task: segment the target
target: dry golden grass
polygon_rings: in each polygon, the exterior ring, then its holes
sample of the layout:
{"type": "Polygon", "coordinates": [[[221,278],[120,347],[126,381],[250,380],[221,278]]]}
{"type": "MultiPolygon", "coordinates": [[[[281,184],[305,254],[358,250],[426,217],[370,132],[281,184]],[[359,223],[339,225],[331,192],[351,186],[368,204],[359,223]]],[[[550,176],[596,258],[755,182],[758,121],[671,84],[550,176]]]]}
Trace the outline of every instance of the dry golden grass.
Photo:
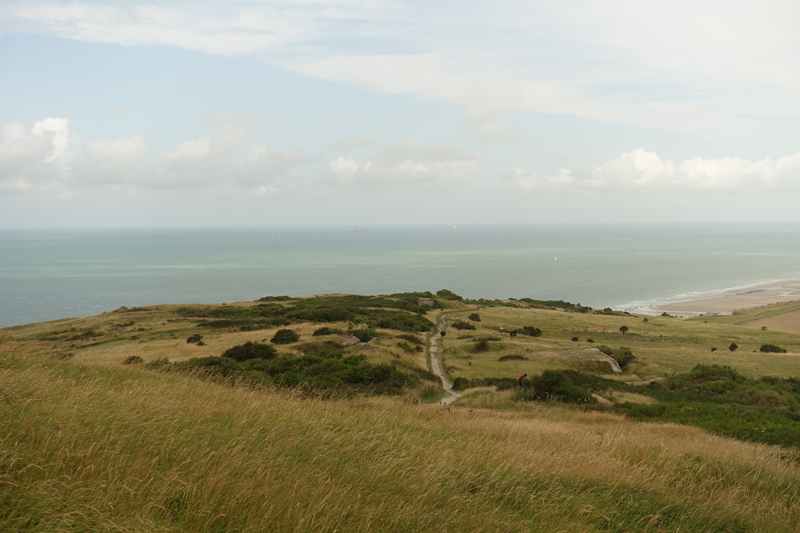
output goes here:
{"type": "MultiPolygon", "coordinates": [[[[476,331],[449,329],[444,341],[444,359],[452,377],[517,377],[523,373],[534,374],[546,369],[568,369],[577,367],[575,361],[558,356],[559,352],[604,345],[616,348],[623,345],[631,348],[638,360],[629,371],[643,378],[687,372],[698,363],[729,365],[750,376],[774,375],[783,376],[800,376],[800,334],[747,328],[728,323],[667,317],[649,317],[647,322],[637,316],[612,316],[521,308],[495,307],[478,310],[482,321],[471,323],[478,327],[476,331]],[[498,329],[518,329],[525,325],[541,328],[544,334],[538,338],[519,335],[513,338],[498,329]],[[789,350],[789,354],[772,354],[752,353],[765,343],[778,345],[789,350]],[[501,337],[502,342],[489,342],[489,350],[481,353],[475,350],[475,340],[487,336],[501,337]],[[503,355],[523,355],[528,361],[497,361],[503,355]],[[738,351],[730,352],[727,348],[733,341],[740,346],[738,351]],[[621,336],[619,328],[624,325],[629,327],[628,333],[621,336]],[[578,336],[579,342],[570,341],[578,336]],[[595,343],[586,342],[590,337],[595,343]]],[[[465,319],[474,309],[450,312],[448,317],[465,319]]]]}
{"type": "Polygon", "coordinates": [[[788,450],[714,437],[699,429],[665,425],[634,424],[612,414],[536,406],[525,412],[406,405],[394,398],[364,398],[347,401],[317,401],[292,392],[235,388],[178,375],[125,367],[107,368],[33,356],[8,355],[15,346],[0,343],[0,413],[4,430],[0,442],[0,523],[6,530],[59,531],[490,531],[795,531],[800,514],[800,466],[788,450]]]}

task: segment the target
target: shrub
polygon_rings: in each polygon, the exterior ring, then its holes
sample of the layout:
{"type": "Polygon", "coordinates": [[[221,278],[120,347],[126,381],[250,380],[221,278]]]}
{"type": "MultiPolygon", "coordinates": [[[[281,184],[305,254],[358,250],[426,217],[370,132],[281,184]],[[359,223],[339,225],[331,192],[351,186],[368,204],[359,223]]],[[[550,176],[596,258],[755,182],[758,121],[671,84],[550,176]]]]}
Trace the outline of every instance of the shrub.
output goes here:
{"type": "Polygon", "coordinates": [[[512,334],[521,334],[530,336],[535,337],[540,337],[542,333],[541,329],[531,326],[525,326],[520,330],[513,330],[512,334]]]}
{"type": "Polygon", "coordinates": [[[622,333],[623,337],[625,333],[629,330],[628,326],[624,325],[620,327],[619,330],[622,333]]]}
{"type": "Polygon", "coordinates": [[[463,301],[463,297],[460,296],[451,291],[446,289],[443,289],[436,292],[437,296],[446,299],[450,300],[463,301]]]}
{"type": "Polygon", "coordinates": [[[729,347],[729,350],[732,352],[736,351],[738,349],[738,345],[735,343],[731,343],[729,347]]]}
{"type": "Polygon", "coordinates": [[[588,338],[586,342],[589,343],[594,343],[594,340],[592,338],[588,338]]]}
{"type": "Polygon", "coordinates": [[[299,341],[299,335],[291,329],[280,329],[274,335],[270,342],[274,344],[290,344],[299,341]]]}
{"type": "Polygon", "coordinates": [[[463,377],[458,377],[454,379],[452,387],[453,389],[458,391],[462,391],[470,387],[470,380],[463,377]]]}
{"type": "Polygon", "coordinates": [[[477,313],[471,313],[468,318],[473,321],[478,322],[482,321],[481,320],[480,315],[477,313]]]}
{"type": "Polygon", "coordinates": [[[698,364],[692,370],[689,375],[692,379],[700,379],[710,381],[726,380],[727,381],[735,381],[741,377],[738,371],[731,367],[716,364],[712,365],[698,364]]]}
{"type": "Polygon", "coordinates": [[[606,355],[610,356],[614,353],[613,349],[607,346],[603,345],[600,345],[595,348],[600,351],[606,355]]]}
{"type": "Polygon", "coordinates": [[[484,352],[488,351],[489,347],[488,340],[486,339],[481,339],[475,343],[474,348],[476,352],[484,352]]]}
{"type": "Polygon", "coordinates": [[[502,362],[520,360],[527,361],[528,359],[527,357],[520,355],[506,355],[499,358],[498,361],[502,362]]]}
{"type": "Polygon", "coordinates": [[[122,364],[127,365],[136,364],[140,364],[144,362],[143,358],[139,356],[135,355],[134,355],[127,357],[122,363],[122,364]]]}
{"type": "Polygon", "coordinates": [[[713,352],[717,351],[717,348],[716,347],[712,347],[711,350],[713,352]]]}
{"type": "MultiPolygon", "coordinates": [[[[405,352],[411,354],[415,352],[415,350],[412,346],[405,342],[400,342],[396,345],[400,348],[405,352]]],[[[418,346],[415,348],[419,348],[418,346]]]]}
{"type": "Polygon", "coordinates": [[[659,316],[666,317],[671,317],[671,315],[666,312],[664,312],[659,316]]]}
{"type": "Polygon", "coordinates": [[[557,400],[569,403],[595,403],[596,401],[587,390],[574,384],[570,378],[563,372],[556,370],[545,370],[541,375],[530,378],[524,382],[523,389],[520,395],[521,399],[530,401],[537,400],[557,400]]]}
{"type": "Polygon", "coordinates": [[[785,353],[788,352],[784,349],[775,345],[769,344],[765,344],[760,347],[760,352],[767,353],[785,353]]]}
{"type": "Polygon", "coordinates": [[[199,334],[196,334],[189,336],[186,340],[187,343],[192,344],[197,344],[201,342],[203,342],[203,336],[199,334]]]}
{"type": "Polygon", "coordinates": [[[354,332],[354,336],[358,338],[360,342],[368,342],[374,338],[375,338],[376,334],[375,330],[371,329],[362,329],[354,332]]]}
{"type": "Polygon", "coordinates": [[[573,337],[572,336],[571,341],[575,342],[579,341],[578,337],[573,337]]]}
{"type": "Polygon", "coordinates": [[[313,332],[312,336],[324,336],[337,334],[341,334],[342,330],[336,328],[322,327],[313,332]]]}
{"type": "Polygon", "coordinates": [[[624,347],[620,347],[619,349],[614,351],[611,357],[615,359],[623,370],[626,370],[630,363],[634,362],[636,358],[631,352],[630,348],[624,347]]]}
{"type": "Polygon", "coordinates": [[[237,361],[245,361],[255,359],[259,359],[268,360],[277,357],[277,351],[274,346],[257,342],[246,342],[245,344],[233,346],[221,354],[222,356],[237,361]]]}
{"type": "Polygon", "coordinates": [[[476,327],[472,324],[465,322],[455,322],[451,325],[456,329],[461,330],[476,330],[476,327]]]}
{"type": "Polygon", "coordinates": [[[646,323],[650,320],[646,317],[644,318],[643,319],[643,323],[646,323]]]}

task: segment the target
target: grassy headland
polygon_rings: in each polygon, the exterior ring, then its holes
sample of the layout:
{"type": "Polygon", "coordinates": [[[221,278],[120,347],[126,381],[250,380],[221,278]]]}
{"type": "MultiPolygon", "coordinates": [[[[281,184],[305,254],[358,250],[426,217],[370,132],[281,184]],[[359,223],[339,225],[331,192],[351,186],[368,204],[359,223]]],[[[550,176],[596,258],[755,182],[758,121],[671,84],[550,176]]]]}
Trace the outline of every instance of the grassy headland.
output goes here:
{"type": "Polygon", "coordinates": [[[291,299],[224,306],[156,306],[0,330],[0,530],[20,531],[649,531],[794,531],[800,515],[800,453],[797,449],[725,438],[687,425],[633,422],[620,405],[662,406],[671,394],[696,394],[704,383],[684,379],[686,390],[661,386],[690,375],[697,363],[735,368],[734,388],[717,383],[707,387],[729,399],[770,374],[779,379],[800,376],[800,335],[697,320],[619,316],[513,301],[476,303],[422,293],[369,299],[291,299]],[[515,390],[473,389],[456,406],[409,405],[407,396],[437,387],[428,374],[421,324],[435,322],[443,311],[448,322],[459,318],[475,326],[474,330],[448,328],[443,344],[451,376],[468,378],[509,377],[556,369],[569,370],[579,386],[598,388],[616,405],[588,408],[514,400],[515,390]],[[323,365],[343,371],[340,360],[388,366],[411,378],[400,393],[329,383],[314,381],[287,384],[281,377],[260,381],[244,375],[179,372],[176,363],[215,357],[248,341],[272,345],[260,363],[267,371],[275,361],[307,362],[303,371],[323,365]],[[569,354],[592,345],[628,346],[636,358],[621,377],[587,371],[587,362],[569,354]],[[270,344],[279,329],[292,329],[300,340],[286,344],[270,344]],[[375,331],[371,344],[341,344],[358,331],[375,331]],[[770,343],[788,349],[786,354],[758,352],[759,345],[770,343]],[[315,313],[341,303],[348,316],[315,313]],[[629,384],[648,377],[668,377],[645,388],[629,384]],[[539,328],[542,336],[522,335],[525,326],[539,328]],[[319,354],[340,351],[329,363],[319,354]],[[134,356],[146,364],[120,364],[134,356]],[[237,320],[221,327],[213,320],[237,320]]]}

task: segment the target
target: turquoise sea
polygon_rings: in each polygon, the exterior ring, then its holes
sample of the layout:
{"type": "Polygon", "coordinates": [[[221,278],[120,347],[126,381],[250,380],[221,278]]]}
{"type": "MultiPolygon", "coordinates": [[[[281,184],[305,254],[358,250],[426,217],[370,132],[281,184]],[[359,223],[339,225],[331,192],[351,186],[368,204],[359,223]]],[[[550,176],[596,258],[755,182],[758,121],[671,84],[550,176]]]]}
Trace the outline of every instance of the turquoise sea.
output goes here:
{"type": "Polygon", "coordinates": [[[601,225],[482,225],[456,229],[452,226],[388,226],[350,227],[282,227],[219,229],[98,229],[0,230],[0,327],[99,313],[117,308],[166,303],[219,303],[256,299],[268,295],[304,296],[325,293],[384,294],[398,292],[448,289],[467,297],[561,299],[601,308],[632,309],[650,304],[710,297],[719,291],[769,281],[800,278],[800,223],[769,224],[601,225]]]}

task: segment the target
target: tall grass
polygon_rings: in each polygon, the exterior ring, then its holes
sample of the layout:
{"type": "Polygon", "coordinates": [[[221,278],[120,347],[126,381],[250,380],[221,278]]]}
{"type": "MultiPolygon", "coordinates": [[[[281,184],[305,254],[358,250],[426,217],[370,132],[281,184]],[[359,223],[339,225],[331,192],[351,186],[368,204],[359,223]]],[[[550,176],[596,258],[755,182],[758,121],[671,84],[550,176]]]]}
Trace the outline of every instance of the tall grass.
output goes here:
{"type": "Polygon", "coordinates": [[[714,437],[691,427],[633,424],[611,414],[537,407],[525,413],[405,405],[402,400],[384,397],[322,402],[291,391],[237,388],[181,375],[157,373],[129,367],[105,368],[49,359],[0,355],[0,531],[256,531],[329,532],[406,531],[715,531],[794,531],[800,515],[800,468],[787,450],[714,437]]]}

